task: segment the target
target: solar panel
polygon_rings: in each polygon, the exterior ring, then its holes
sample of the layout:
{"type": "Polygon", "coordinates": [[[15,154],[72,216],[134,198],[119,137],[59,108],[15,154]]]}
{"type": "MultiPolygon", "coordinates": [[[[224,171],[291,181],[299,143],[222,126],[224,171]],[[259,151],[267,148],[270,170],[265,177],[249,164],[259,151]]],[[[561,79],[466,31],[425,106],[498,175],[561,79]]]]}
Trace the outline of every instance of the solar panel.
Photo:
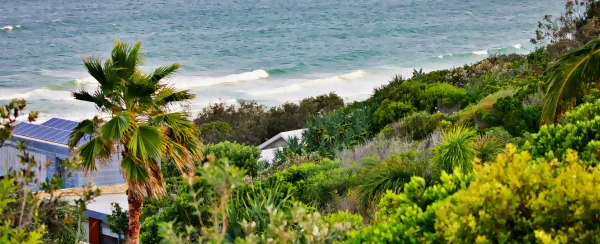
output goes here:
{"type": "Polygon", "coordinates": [[[65,130],[69,130],[69,131],[75,128],[78,124],[78,122],[74,121],[66,120],[57,118],[53,118],[41,124],[43,126],[51,127],[53,128],[65,130]]]}
{"type": "MultiPolygon", "coordinates": [[[[66,145],[68,143],[69,137],[70,132],[78,125],[78,122],[56,118],[53,118],[39,125],[23,122],[16,125],[13,131],[15,135],[19,136],[24,136],[40,140],[51,142],[58,143],[66,145]]],[[[77,146],[81,145],[89,140],[89,137],[86,136],[79,142],[77,146]]]]}

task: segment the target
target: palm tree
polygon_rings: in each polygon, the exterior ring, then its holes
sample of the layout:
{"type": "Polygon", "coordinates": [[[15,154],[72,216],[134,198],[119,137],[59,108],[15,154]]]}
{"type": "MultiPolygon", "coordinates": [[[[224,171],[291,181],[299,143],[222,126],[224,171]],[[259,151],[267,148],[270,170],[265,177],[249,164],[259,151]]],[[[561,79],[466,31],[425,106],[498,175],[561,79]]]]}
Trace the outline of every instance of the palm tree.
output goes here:
{"type": "Polygon", "coordinates": [[[82,159],[82,170],[87,172],[96,170],[98,164],[107,164],[116,153],[120,154],[122,172],[128,185],[129,221],[128,237],[129,243],[138,243],[140,228],[139,218],[144,198],[160,198],[166,195],[165,184],[159,164],[162,159],[171,159],[182,173],[194,172],[194,159],[201,157],[201,143],[197,137],[196,129],[193,123],[189,121],[184,113],[172,111],[177,103],[184,102],[195,97],[186,90],[179,90],[160,81],[177,71],[180,66],[176,64],[157,68],[151,74],[145,74],[138,68],[144,62],[140,51],[141,43],[139,42],[132,46],[117,40],[110,57],[103,64],[98,56],[84,59],[84,64],[90,75],[96,79],[99,85],[98,89],[91,93],[84,90],[73,92],[73,97],[78,100],[94,103],[99,113],[95,118],[81,121],[70,135],[69,145],[82,159]],[[87,142],[78,146],[81,139],[87,142]]]}
{"type": "MultiPolygon", "coordinates": [[[[541,124],[548,124],[553,122],[557,114],[557,108],[561,105],[563,101],[569,101],[581,96],[586,90],[585,85],[597,82],[600,75],[600,37],[589,42],[581,48],[573,50],[561,57],[551,66],[547,91],[544,99],[545,104],[543,108],[541,119],[541,124]]],[[[559,107],[559,114],[563,112],[559,107]]]]}

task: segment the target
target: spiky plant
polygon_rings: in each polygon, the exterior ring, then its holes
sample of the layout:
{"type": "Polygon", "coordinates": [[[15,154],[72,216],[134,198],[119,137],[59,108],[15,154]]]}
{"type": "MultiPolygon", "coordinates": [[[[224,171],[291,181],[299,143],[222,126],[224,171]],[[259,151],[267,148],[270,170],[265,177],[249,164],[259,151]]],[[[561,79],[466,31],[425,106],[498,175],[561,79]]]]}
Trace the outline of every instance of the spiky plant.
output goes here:
{"type": "Polygon", "coordinates": [[[438,168],[451,174],[455,170],[459,170],[465,173],[471,171],[473,167],[473,162],[477,155],[477,151],[474,149],[477,138],[476,132],[472,128],[461,126],[457,126],[442,132],[440,144],[434,148],[434,162],[438,168]]]}
{"type": "Polygon", "coordinates": [[[488,133],[479,137],[475,145],[475,149],[476,149],[478,153],[478,157],[484,162],[491,162],[495,160],[498,154],[502,153],[504,151],[505,145],[509,142],[495,136],[488,132],[488,133]]]}
{"type": "Polygon", "coordinates": [[[84,90],[73,92],[73,97],[78,100],[94,103],[99,113],[94,118],[81,121],[70,135],[69,147],[82,157],[82,169],[86,172],[97,170],[97,166],[110,163],[115,154],[120,154],[121,168],[128,186],[127,196],[129,205],[129,220],[128,239],[129,243],[138,243],[140,224],[139,218],[144,198],[161,198],[166,195],[165,184],[159,164],[164,159],[169,158],[182,173],[194,172],[194,159],[201,158],[201,143],[197,137],[196,129],[193,123],[189,121],[184,113],[172,111],[176,104],[187,101],[195,97],[186,90],[180,90],[163,82],[164,78],[168,77],[178,70],[180,66],[175,64],[157,68],[151,74],[144,74],[139,68],[143,63],[143,58],[140,52],[141,43],[139,42],[132,46],[117,40],[110,57],[103,62],[97,57],[84,58],[84,64],[89,74],[99,83],[97,91],[89,92],[84,90]],[[83,137],[87,142],[77,145],[83,137]]]}
{"type": "Polygon", "coordinates": [[[549,70],[550,72],[547,89],[544,100],[544,105],[541,117],[541,123],[546,124],[553,123],[558,114],[563,113],[562,105],[563,101],[570,101],[583,95],[587,89],[586,86],[593,83],[598,83],[600,75],[600,38],[596,38],[581,48],[573,50],[559,58],[549,70]]]}
{"type": "Polygon", "coordinates": [[[416,158],[416,152],[407,151],[409,152],[399,154],[395,154],[377,164],[368,166],[365,170],[366,171],[361,177],[361,182],[358,187],[359,202],[364,206],[366,206],[370,203],[378,201],[378,199],[388,191],[399,192],[403,189],[404,184],[409,182],[412,176],[417,176],[424,177],[428,180],[432,180],[427,173],[429,165],[424,162],[415,160],[416,158]]]}

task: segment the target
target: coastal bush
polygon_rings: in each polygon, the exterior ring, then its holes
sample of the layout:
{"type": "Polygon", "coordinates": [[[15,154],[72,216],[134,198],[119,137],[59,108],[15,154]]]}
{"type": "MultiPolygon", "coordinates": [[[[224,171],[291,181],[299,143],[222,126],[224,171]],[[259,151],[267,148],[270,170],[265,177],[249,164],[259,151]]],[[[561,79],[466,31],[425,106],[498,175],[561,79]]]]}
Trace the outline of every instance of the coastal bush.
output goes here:
{"type": "Polygon", "coordinates": [[[600,239],[600,195],[598,195],[600,179],[600,168],[587,168],[585,162],[580,162],[575,151],[569,150],[562,164],[555,160],[547,162],[533,160],[528,152],[515,153],[516,148],[508,145],[507,153],[499,156],[495,163],[486,165],[477,172],[477,177],[469,186],[446,199],[437,207],[435,229],[438,237],[448,243],[486,243],[492,241],[515,243],[597,243],[600,239]],[[557,163],[562,167],[556,167],[557,163]]]}
{"type": "Polygon", "coordinates": [[[316,117],[307,123],[307,128],[303,135],[303,140],[306,152],[318,152],[321,156],[333,158],[338,150],[342,150],[348,148],[361,144],[371,136],[372,125],[372,115],[367,108],[363,108],[354,110],[348,113],[342,109],[323,115],[325,116],[316,117]]]}
{"type": "MultiPolygon", "coordinates": [[[[258,161],[260,157],[261,152],[259,148],[254,146],[248,146],[240,144],[228,142],[223,142],[216,144],[209,144],[204,146],[202,150],[203,155],[213,155],[220,159],[227,159],[234,165],[240,168],[245,170],[249,176],[255,177],[258,172],[258,161]]],[[[208,161],[209,159],[205,157],[203,163],[208,161]]]]}
{"type": "Polygon", "coordinates": [[[385,99],[378,108],[373,115],[373,123],[376,127],[375,131],[376,130],[380,129],[386,125],[396,120],[412,113],[416,112],[416,109],[412,105],[406,104],[403,102],[393,102],[387,99],[385,99]]]}
{"type": "Polygon", "coordinates": [[[431,165],[424,161],[417,160],[417,151],[409,151],[399,154],[394,154],[385,159],[371,165],[366,165],[361,171],[360,182],[357,189],[360,203],[364,206],[376,201],[389,190],[395,193],[401,192],[405,183],[408,183],[413,176],[423,177],[428,183],[432,183],[436,180],[432,171],[431,165]]]}
{"type": "Polygon", "coordinates": [[[476,133],[471,127],[456,126],[454,127],[443,131],[441,135],[441,142],[434,149],[434,162],[439,169],[448,172],[452,172],[457,170],[465,173],[472,172],[474,161],[477,155],[475,148],[477,138],[476,133]]]}
{"type": "Polygon", "coordinates": [[[526,132],[535,132],[539,130],[539,122],[542,110],[542,103],[531,103],[526,105],[527,101],[531,94],[537,92],[537,84],[524,87],[512,96],[501,97],[493,104],[493,108],[490,110],[479,110],[478,113],[487,126],[501,126],[514,136],[519,136],[526,132]]]}
{"type": "MultiPolygon", "coordinates": [[[[237,100],[237,106],[233,104],[228,105],[223,101],[211,104],[200,112],[194,122],[200,128],[207,126],[208,123],[222,122],[214,125],[222,125],[227,124],[232,129],[227,135],[222,135],[226,141],[230,141],[250,145],[258,145],[268,139],[267,132],[267,117],[266,107],[255,102],[237,100]]],[[[215,142],[212,138],[201,137],[208,142],[215,142]]],[[[217,128],[228,129],[226,125],[217,128]]]]}
{"type": "Polygon", "coordinates": [[[388,126],[392,129],[395,135],[401,138],[405,138],[411,140],[422,140],[430,134],[437,129],[441,127],[442,121],[448,121],[451,119],[446,114],[440,113],[430,114],[426,112],[419,112],[407,116],[401,119],[397,122],[393,123],[388,126]]]}
{"type": "Polygon", "coordinates": [[[206,123],[198,127],[199,131],[199,135],[202,140],[202,142],[207,144],[210,143],[218,143],[223,141],[230,137],[232,132],[232,127],[228,124],[224,122],[218,121],[206,123]]]}
{"type": "Polygon", "coordinates": [[[477,153],[479,159],[484,162],[493,162],[496,158],[496,156],[502,152],[505,147],[505,145],[509,143],[509,141],[507,141],[501,137],[497,137],[493,132],[494,131],[489,131],[482,135],[480,135],[475,145],[475,149],[477,153]]]}
{"type": "Polygon", "coordinates": [[[361,229],[350,233],[345,243],[439,243],[442,241],[437,237],[435,228],[436,218],[436,211],[443,200],[449,196],[460,190],[468,187],[471,181],[475,179],[475,173],[463,174],[457,171],[452,174],[442,173],[439,184],[427,186],[426,180],[420,177],[412,177],[409,182],[404,185],[402,193],[398,194],[388,191],[381,199],[378,205],[379,209],[376,214],[372,224],[361,229]]]}
{"type": "Polygon", "coordinates": [[[530,151],[536,157],[556,157],[563,160],[567,155],[567,150],[572,149],[581,152],[580,156],[585,162],[593,165],[597,164],[599,159],[597,151],[600,149],[600,99],[593,104],[585,104],[578,106],[574,111],[566,112],[563,124],[547,125],[542,126],[538,132],[531,135],[531,139],[526,143],[525,148],[530,151]]]}
{"type": "Polygon", "coordinates": [[[228,141],[251,145],[258,145],[263,142],[282,132],[304,128],[307,121],[314,116],[330,112],[336,110],[344,105],[343,99],[334,93],[330,93],[312,97],[304,98],[297,103],[287,102],[281,105],[269,108],[252,101],[237,100],[237,104],[228,104],[223,101],[211,104],[200,112],[194,122],[200,129],[200,135],[205,143],[216,143],[228,141]]]}

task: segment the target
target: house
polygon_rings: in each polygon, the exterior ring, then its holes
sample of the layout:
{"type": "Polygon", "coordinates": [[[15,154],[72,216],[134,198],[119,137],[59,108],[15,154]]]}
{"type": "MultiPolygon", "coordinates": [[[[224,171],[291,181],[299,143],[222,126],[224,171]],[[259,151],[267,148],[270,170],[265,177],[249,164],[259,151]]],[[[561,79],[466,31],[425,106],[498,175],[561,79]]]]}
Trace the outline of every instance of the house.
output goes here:
{"type": "Polygon", "coordinates": [[[295,138],[299,140],[303,139],[302,138],[302,135],[305,130],[306,129],[301,129],[297,130],[282,132],[278,134],[272,138],[259,145],[259,149],[263,150],[268,149],[278,148],[286,146],[290,141],[291,139],[295,138]]]}
{"type": "Polygon", "coordinates": [[[296,139],[301,142],[305,129],[296,130],[283,132],[282,132],[271,138],[260,145],[259,144],[259,149],[261,149],[261,154],[259,160],[269,162],[269,163],[273,162],[275,156],[274,155],[276,150],[281,148],[287,145],[291,140],[296,139]]]}
{"type": "MultiPolygon", "coordinates": [[[[27,142],[27,152],[35,159],[39,166],[32,170],[36,171],[37,182],[43,182],[51,179],[54,175],[62,178],[64,183],[64,188],[77,188],[89,183],[91,181],[100,186],[122,184],[126,182],[120,171],[120,156],[116,153],[110,163],[106,165],[99,165],[96,172],[90,172],[86,174],[85,172],[73,170],[67,171],[63,164],[65,159],[71,158],[72,154],[67,145],[70,133],[78,124],[78,122],[56,118],[53,118],[41,124],[37,124],[22,122],[16,125],[13,131],[13,135],[10,140],[5,142],[4,146],[0,148],[0,176],[6,175],[9,170],[15,170],[22,169],[24,166],[19,163],[19,156],[22,153],[17,150],[16,142],[27,142]]],[[[78,145],[85,143],[85,139],[81,140],[78,145]]]]}
{"type": "MultiPolygon", "coordinates": [[[[80,191],[82,186],[91,182],[102,189],[103,195],[96,198],[88,206],[86,213],[89,222],[85,225],[88,238],[91,244],[107,243],[117,243],[117,235],[108,231],[106,216],[111,214],[112,210],[111,202],[116,202],[126,209],[128,205],[124,187],[125,180],[120,171],[120,154],[115,154],[109,164],[98,166],[96,171],[87,173],[75,170],[67,170],[63,164],[64,160],[72,157],[72,152],[67,145],[71,131],[77,126],[79,122],[57,118],[53,118],[43,123],[37,124],[22,122],[16,125],[13,131],[13,135],[10,140],[5,142],[4,146],[0,148],[0,176],[6,175],[9,170],[18,170],[25,167],[19,163],[19,155],[23,154],[17,150],[17,142],[27,142],[27,147],[26,151],[34,158],[38,165],[32,170],[36,171],[37,182],[43,182],[57,176],[63,178],[63,190],[58,191],[73,192],[80,191]],[[116,193],[104,194],[115,190],[104,191],[112,188],[119,189],[116,193]]],[[[85,138],[78,143],[78,147],[86,142],[85,138]]]]}

